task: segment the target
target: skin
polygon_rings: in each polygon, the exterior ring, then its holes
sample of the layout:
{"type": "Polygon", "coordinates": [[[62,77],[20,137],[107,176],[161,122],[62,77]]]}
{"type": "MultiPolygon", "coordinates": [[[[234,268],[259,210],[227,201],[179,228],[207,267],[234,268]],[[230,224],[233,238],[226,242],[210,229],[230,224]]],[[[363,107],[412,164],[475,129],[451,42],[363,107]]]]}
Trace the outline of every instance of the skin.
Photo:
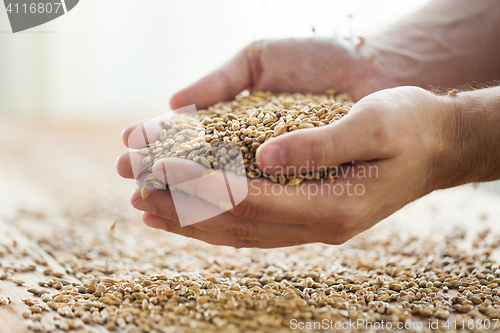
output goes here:
{"type": "MultiPolygon", "coordinates": [[[[243,202],[217,217],[186,227],[180,227],[170,192],[166,190],[151,191],[147,201],[140,199],[140,188],[132,194],[131,202],[134,207],[145,212],[142,220],[149,226],[214,244],[238,247],[279,247],[315,242],[340,244],[377,223],[409,203],[433,191],[472,182],[499,179],[500,145],[500,88],[492,88],[460,93],[456,96],[439,96],[418,87],[453,87],[469,82],[487,82],[500,74],[500,63],[495,58],[500,52],[500,42],[493,32],[499,33],[498,15],[500,8],[499,2],[479,2],[446,0],[433,3],[384,34],[358,47],[337,39],[293,39],[257,42],[244,49],[224,66],[173,96],[171,102],[172,109],[195,103],[198,109],[232,97],[244,89],[256,90],[321,92],[331,87],[349,93],[359,101],[345,118],[328,126],[292,132],[265,143],[256,151],[259,167],[271,174],[289,166],[299,167],[307,165],[330,166],[356,161],[351,166],[356,172],[371,167],[378,171],[376,176],[362,178],[344,174],[333,184],[327,184],[331,192],[314,194],[317,182],[304,182],[299,185],[303,190],[290,195],[269,193],[270,181],[262,179],[249,180],[249,194],[243,202]],[[355,184],[363,187],[363,195],[352,195],[355,184]],[[342,186],[346,190],[341,195],[333,194],[333,186],[342,186]],[[475,38],[479,33],[486,38],[475,38]],[[473,31],[461,29],[464,25],[473,31]]],[[[117,167],[119,174],[126,178],[133,178],[130,154],[124,154],[118,160],[117,167]]],[[[187,189],[186,192],[199,195],[192,200],[199,206],[217,204],[211,196],[198,189],[187,189]]],[[[130,133],[140,122],[127,127],[123,133],[124,143],[128,145],[130,133]]],[[[155,175],[161,179],[164,160],[154,165],[155,175]]]]}

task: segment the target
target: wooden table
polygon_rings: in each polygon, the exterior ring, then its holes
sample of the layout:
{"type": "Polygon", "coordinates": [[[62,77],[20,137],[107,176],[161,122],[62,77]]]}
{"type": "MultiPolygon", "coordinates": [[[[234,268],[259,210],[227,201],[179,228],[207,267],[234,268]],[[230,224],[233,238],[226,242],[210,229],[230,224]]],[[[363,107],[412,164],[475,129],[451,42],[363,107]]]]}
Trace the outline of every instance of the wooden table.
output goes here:
{"type": "MultiPolygon", "coordinates": [[[[41,121],[26,122],[13,119],[1,119],[0,124],[0,185],[2,189],[0,193],[0,244],[30,247],[47,261],[49,267],[55,271],[64,272],[65,270],[55,259],[20,231],[12,222],[12,218],[20,207],[48,210],[57,208],[61,197],[71,192],[105,190],[111,190],[116,193],[123,193],[124,200],[136,185],[132,182],[123,180],[116,174],[115,163],[117,156],[127,150],[121,143],[120,135],[122,128],[130,121],[119,121],[108,124],[94,124],[41,121]]],[[[27,292],[25,287],[17,287],[10,281],[0,281],[0,294],[12,296],[13,303],[8,306],[0,307],[0,333],[13,333],[26,331],[21,315],[27,308],[21,300],[33,296],[27,292]]],[[[48,278],[41,273],[48,267],[43,267],[28,259],[13,259],[6,254],[0,258],[0,263],[14,260],[18,263],[35,264],[37,270],[15,275],[31,285],[48,278]]],[[[75,277],[65,275],[64,279],[78,281],[75,277]]],[[[41,231],[44,225],[38,225],[41,231]]]]}
{"type": "MultiPolygon", "coordinates": [[[[77,191],[108,191],[126,200],[129,194],[135,187],[134,182],[121,179],[115,172],[115,162],[118,155],[126,150],[121,142],[120,133],[129,120],[106,123],[99,123],[35,121],[25,122],[13,119],[1,119],[0,124],[0,187],[0,244],[12,246],[14,241],[20,246],[29,246],[42,257],[53,270],[65,272],[58,262],[24,234],[11,222],[18,208],[24,206],[49,210],[58,206],[61,196],[77,191]]],[[[431,234],[437,230],[447,230],[458,226],[470,230],[479,231],[487,229],[500,234],[500,194],[481,188],[476,189],[471,186],[465,186],[460,188],[433,193],[411,204],[379,224],[379,227],[390,229],[395,225],[412,232],[424,235],[431,234]]],[[[25,288],[15,287],[11,281],[0,281],[0,294],[9,295],[13,298],[14,304],[0,308],[0,333],[15,333],[24,331],[21,314],[27,307],[20,300],[29,296],[25,288]]],[[[22,279],[33,284],[43,278],[43,267],[33,262],[37,266],[35,271],[21,274],[22,279]]],[[[0,258],[0,263],[13,259],[6,256],[0,258]]],[[[76,277],[67,276],[64,278],[76,280],[76,277]]],[[[44,224],[33,227],[42,229],[44,224]]],[[[471,246],[467,242],[464,247],[471,246]]]]}

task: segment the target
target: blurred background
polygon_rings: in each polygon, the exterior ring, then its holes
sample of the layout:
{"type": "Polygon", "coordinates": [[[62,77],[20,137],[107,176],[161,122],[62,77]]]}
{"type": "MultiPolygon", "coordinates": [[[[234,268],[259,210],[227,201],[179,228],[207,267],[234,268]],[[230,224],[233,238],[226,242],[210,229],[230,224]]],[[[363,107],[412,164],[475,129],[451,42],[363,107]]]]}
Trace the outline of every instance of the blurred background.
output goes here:
{"type": "Polygon", "coordinates": [[[0,9],[0,115],[87,120],[112,120],[120,117],[129,119],[153,117],[168,110],[168,101],[172,94],[220,65],[252,41],[269,38],[328,36],[369,36],[378,33],[390,24],[423,6],[428,0],[403,1],[395,0],[372,1],[368,0],[347,1],[327,0],[307,1],[271,0],[239,1],[229,0],[202,1],[129,0],[81,0],[75,9],[56,20],[20,33],[12,34],[5,9],[0,9]]]}

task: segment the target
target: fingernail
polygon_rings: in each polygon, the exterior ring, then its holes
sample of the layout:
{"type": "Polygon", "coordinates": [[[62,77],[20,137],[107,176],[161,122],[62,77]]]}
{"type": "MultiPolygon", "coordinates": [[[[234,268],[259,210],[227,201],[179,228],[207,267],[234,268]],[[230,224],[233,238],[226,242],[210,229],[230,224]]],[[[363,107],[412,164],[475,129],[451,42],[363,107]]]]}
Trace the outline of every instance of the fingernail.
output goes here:
{"type": "MultiPolygon", "coordinates": [[[[153,175],[158,179],[164,182],[166,181],[167,175],[165,162],[161,160],[159,160],[153,164],[152,171],[153,175]]],[[[169,174],[170,178],[174,178],[172,176],[173,173],[175,176],[176,169],[174,168],[170,168],[169,170],[169,174]]],[[[170,179],[169,182],[171,182],[170,179]]]]}
{"type": "Polygon", "coordinates": [[[158,174],[163,173],[164,165],[163,167],[163,162],[159,160],[160,161],[157,161],[153,164],[152,169],[153,174],[158,174]]]}
{"type": "Polygon", "coordinates": [[[133,207],[139,210],[153,214],[156,214],[156,210],[152,204],[148,201],[142,200],[142,198],[140,198],[133,203],[133,207]]]}
{"type": "Polygon", "coordinates": [[[283,167],[287,165],[287,153],[285,148],[280,145],[274,144],[276,145],[270,145],[264,148],[261,154],[261,162],[264,168],[269,167],[276,167],[283,166],[283,167]]]}

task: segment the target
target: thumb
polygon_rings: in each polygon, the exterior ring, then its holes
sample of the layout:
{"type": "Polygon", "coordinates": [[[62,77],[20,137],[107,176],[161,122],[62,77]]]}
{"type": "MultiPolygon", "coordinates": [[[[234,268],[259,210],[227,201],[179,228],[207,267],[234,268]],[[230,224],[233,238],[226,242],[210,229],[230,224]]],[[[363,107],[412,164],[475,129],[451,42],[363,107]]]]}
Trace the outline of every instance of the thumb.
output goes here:
{"type": "Polygon", "coordinates": [[[298,130],[275,138],[259,147],[256,156],[256,160],[259,168],[268,174],[302,174],[324,168],[335,166],[353,161],[370,160],[387,157],[382,155],[382,151],[377,139],[380,135],[380,128],[372,115],[366,112],[361,112],[348,115],[344,118],[330,125],[315,128],[298,130]]]}
{"type": "Polygon", "coordinates": [[[257,80],[260,75],[260,70],[259,59],[263,43],[256,42],[251,44],[238,53],[235,57],[218,69],[202,78],[198,81],[178,92],[171,97],[170,104],[172,110],[180,108],[186,105],[195,104],[198,109],[203,109],[217,102],[227,100],[235,96],[242,91],[248,88],[255,89],[257,84],[257,80]]]}

